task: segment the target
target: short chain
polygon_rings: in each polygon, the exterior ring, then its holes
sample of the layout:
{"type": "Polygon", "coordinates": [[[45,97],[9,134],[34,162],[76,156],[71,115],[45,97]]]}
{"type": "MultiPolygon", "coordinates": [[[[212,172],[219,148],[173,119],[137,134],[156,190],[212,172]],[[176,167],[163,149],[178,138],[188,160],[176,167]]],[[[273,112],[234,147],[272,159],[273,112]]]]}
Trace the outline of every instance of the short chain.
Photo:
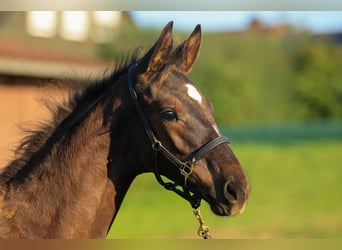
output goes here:
{"type": "Polygon", "coordinates": [[[198,233],[199,237],[203,238],[204,239],[211,239],[211,237],[209,233],[209,227],[205,225],[200,213],[200,209],[199,207],[196,209],[194,209],[194,214],[198,221],[199,221],[200,225],[198,229],[198,233]]]}

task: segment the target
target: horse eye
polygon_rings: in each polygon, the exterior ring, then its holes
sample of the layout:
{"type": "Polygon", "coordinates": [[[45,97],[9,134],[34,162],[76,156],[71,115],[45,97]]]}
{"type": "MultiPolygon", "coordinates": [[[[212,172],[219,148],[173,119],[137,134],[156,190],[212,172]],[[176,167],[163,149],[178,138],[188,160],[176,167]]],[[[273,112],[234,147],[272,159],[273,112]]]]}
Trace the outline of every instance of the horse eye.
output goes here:
{"type": "Polygon", "coordinates": [[[177,113],[171,110],[167,110],[167,111],[162,112],[162,116],[164,120],[169,121],[178,120],[178,118],[177,113]]]}

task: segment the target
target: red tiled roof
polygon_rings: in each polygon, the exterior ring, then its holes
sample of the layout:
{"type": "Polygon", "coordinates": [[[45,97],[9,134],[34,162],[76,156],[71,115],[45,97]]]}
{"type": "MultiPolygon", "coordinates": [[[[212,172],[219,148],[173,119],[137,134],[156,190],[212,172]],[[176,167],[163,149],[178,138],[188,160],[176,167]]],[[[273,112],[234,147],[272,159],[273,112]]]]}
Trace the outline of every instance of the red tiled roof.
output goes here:
{"type": "Polygon", "coordinates": [[[80,64],[103,65],[103,62],[86,60],[70,56],[71,55],[57,53],[57,52],[44,48],[37,47],[30,44],[26,44],[15,41],[9,40],[0,40],[0,57],[35,60],[43,61],[56,62],[75,63],[80,64]]]}
{"type": "Polygon", "coordinates": [[[46,77],[50,78],[62,76],[67,72],[71,72],[74,77],[78,74],[79,78],[92,76],[94,72],[103,73],[106,69],[110,68],[114,65],[95,60],[88,60],[74,57],[67,54],[62,54],[58,52],[43,48],[27,44],[24,44],[17,41],[4,40],[0,40],[0,74],[36,77],[46,77]]]}

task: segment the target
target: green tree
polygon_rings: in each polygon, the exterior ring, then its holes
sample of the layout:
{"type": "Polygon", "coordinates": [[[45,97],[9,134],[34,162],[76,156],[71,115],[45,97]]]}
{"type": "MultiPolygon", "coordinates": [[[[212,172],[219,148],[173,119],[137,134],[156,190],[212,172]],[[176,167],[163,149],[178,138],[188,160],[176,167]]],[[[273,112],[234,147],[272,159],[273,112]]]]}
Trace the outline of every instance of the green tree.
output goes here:
{"type": "Polygon", "coordinates": [[[312,40],[303,39],[294,51],[293,58],[293,66],[296,76],[295,94],[297,99],[305,108],[304,118],[321,118],[342,118],[342,51],[340,46],[321,40],[314,41],[312,40]]]}

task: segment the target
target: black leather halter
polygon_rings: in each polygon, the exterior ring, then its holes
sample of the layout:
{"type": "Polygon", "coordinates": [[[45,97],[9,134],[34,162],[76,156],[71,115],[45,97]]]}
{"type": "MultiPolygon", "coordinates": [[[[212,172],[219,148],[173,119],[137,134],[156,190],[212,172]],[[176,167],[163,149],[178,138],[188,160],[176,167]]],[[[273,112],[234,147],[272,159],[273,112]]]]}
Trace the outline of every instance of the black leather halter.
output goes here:
{"type": "Polygon", "coordinates": [[[229,143],[228,139],[224,136],[220,136],[209,141],[196,150],[191,154],[187,157],[185,161],[180,160],[165,147],[162,144],[156,137],[151,127],[147,117],[144,112],[139,102],[137,94],[134,88],[135,82],[133,78],[134,74],[137,64],[134,64],[129,68],[128,73],[128,87],[131,98],[140,119],[148,137],[150,139],[154,153],[154,173],[156,178],[158,182],[168,190],[173,191],[185,199],[189,201],[194,209],[198,208],[200,205],[201,198],[195,194],[191,194],[186,185],[187,179],[192,172],[195,163],[211,150],[221,144],[225,143],[229,143]],[[178,168],[180,172],[180,174],[184,176],[184,185],[178,185],[173,182],[164,182],[161,176],[159,171],[158,154],[159,152],[178,168]],[[181,186],[183,190],[177,187],[181,186]]]}

